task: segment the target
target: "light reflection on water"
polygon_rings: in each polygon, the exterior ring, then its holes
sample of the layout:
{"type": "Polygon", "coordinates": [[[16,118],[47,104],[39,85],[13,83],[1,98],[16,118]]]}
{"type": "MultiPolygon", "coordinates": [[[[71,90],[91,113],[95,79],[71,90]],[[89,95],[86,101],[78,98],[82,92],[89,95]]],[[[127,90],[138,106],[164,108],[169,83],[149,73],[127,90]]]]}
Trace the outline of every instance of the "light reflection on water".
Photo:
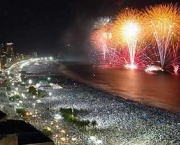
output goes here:
{"type": "Polygon", "coordinates": [[[126,98],[130,98],[131,99],[140,101],[155,106],[168,109],[169,110],[176,111],[180,112],[180,77],[167,74],[148,74],[145,72],[136,70],[120,69],[92,69],[91,67],[84,65],[70,65],[66,67],[73,72],[73,76],[75,77],[79,76],[83,82],[87,83],[91,83],[94,87],[97,87],[117,95],[120,95],[126,98]],[[92,76],[94,72],[95,76],[92,76]]]}

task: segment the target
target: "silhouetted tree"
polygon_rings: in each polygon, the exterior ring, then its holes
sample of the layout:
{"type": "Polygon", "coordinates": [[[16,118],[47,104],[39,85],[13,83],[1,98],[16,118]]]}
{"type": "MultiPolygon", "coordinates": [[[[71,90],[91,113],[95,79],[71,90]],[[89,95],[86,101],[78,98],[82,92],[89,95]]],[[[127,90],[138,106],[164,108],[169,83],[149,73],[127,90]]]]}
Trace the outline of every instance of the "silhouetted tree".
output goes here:
{"type": "Polygon", "coordinates": [[[34,86],[30,86],[29,89],[29,93],[33,95],[37,95],[37,90],[34,86]]]}

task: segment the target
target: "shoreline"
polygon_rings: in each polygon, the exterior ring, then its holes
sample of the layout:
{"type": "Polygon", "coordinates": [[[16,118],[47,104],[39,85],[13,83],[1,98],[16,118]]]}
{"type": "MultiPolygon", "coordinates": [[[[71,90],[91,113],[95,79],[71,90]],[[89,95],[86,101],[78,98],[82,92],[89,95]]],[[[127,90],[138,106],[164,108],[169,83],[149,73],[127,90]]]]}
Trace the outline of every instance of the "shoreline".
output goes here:
{"type": "Polygon", "coordinates": [[[78,82],[82,83],[95,89],[97,89],[101,91],[103,91],[112,95],[116,97],[120,97],[121,98],[130,100],[136,102],[141,103],[148,106],[157,108],[158,109],[162,109],[169,112],[177,114],[180,114],[180,107],[178,107],[167,104],[160,102],[155,101],[148,99],[142,98],[142,97],[129,94],[120,92],[119,90],[118,93],[116,89],[116,91],[110,90],[112,89],[108,90],[108,91],[103,88],[102,85],[99,85],[95,83],[88,81],[85,80],[79,76],[75,75],[73,75],[73,73],[69,70],[66,68],[65,70],[61,71],[62,75],[63,75],[78,82]]]}
{"type": "MultiPolygon", "coordinates": [[[[83,114],[78,116],[80,120],[87,120],[91,121],[94,120],[97,122],[96,131],[88,127],[88,134],[85,133],[85,138],[81,136],[79,137],[86,141],[89,145],[93,143],[88,141],[92,136],[101,141],[105,144],[113,144],[121,143],[125,145],[134,144],[145,144],[149,145],[154,144],[158,144],[179,143],[179,135],[180,115],[178,114],[172,113],[166,110],[146,105],[145,103],[134,101],[125,97],[119,97],[111,92],[118,91],[115,89],[110,92],[106,90],[108,85],[112,85],[112,84],[96,82],[91,81],[92,75],[87,74],[87,81],[85,77],[81,78],[79,73],[72,71],[66,68],[55,70],[59,72],[57,78],[54,83],[58,83],[63,89],[57,90],[59,89],[52,90],[52,88],[47,89],[47,92],[51,92],[51,95],[49,95],[42,100],[43,104],[42,106],[37,104],[36,108],[38,108],[42,119],[49,120],[48,125],[51,120],[52,116],[49,116],[47,110],[44,112],[44,108],[45,108],[49,105],[53,106],[54,114],[60,108],[68,108],[72,107],[72,103],[74,108],[79,110],[82,109],[88,110],[88,114],[83,114]],[[73,94],[77,95],[76,99],[72,99],[73,94]],[[100,89],[102,84],[104,89],[100,89]],[[46,114],[41,114],[43,112],[46,114]]],[[[36,72],[40,70],[33,66],[35,65],[31,65],[27,67],[27,71],[32,72],[36,72]]],[[[76,132],[71,126],[68,126],[68,130],[78,137],[82,135],[76,132]]],[[[50,68],[45,68],[46,64],[40,68],[41,72],[50,68]]],[[[59,120],[60,125],[64,120],[59,120]]],[[[78,71],[82,72],[80,68],[78,71]]],[[[33,102],[37,100],[32,100],[33,102]]]]}

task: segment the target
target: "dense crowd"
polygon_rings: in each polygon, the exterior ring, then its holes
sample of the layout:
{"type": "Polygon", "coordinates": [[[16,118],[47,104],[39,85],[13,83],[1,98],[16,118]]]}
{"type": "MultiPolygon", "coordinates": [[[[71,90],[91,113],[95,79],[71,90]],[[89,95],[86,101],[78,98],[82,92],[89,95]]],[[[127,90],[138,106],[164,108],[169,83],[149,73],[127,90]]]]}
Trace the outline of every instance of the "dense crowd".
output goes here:
{"type": "MultiPolygon", "coordinates": [[[[116,145],[143,144],[151,145],[162,144],[180,144],[180,114],[176,114],[160,109],[152,107],[146,106],[146,105],[116,96],[107,93],[90,87],[83,84],[67,78],[66,80],[60,81],[56,84],[64,87],[57,87],[53,89],[50,85],[44,89],[49,93],[46,97],[39,100],[33,99],[29,99],[25,102],[24,106],[33,110],[32,104],[35,103],[34,109],[41,113],[40,118],[49,122],[53,121],[53,117],[59,113],[59,108],[74,108],[79,110],[82,109],[89,111],[85,114],[79,114],[78,118],[82,120],[87,120],[91,121],[95,120],[97,123],[95,130],[89,129],[89,134],[82,134],[75,128],[68,126],[66,126],[70,129],[71,135],[78,133],[83,140],[87,140],[86,143],[89,144],[100,144],[107,145],[111,144],[113,145],[118,144],[116,145]],[[94,136],[98,139],[95,143],[93,136],[94,136]],[[55,112],[48,111],[51,107],[55,112]]],[[[53,63],[49,64],[41,64],[39,63],[35,65],[33,63],[27,66],[22,69],[30,73],[38,73],[52,69],[52,71],[59,70],[55,67],[53,63]]],[[[57,122],[60,125],[64,125],[62,117],[61,120],[57,122]]],[[[61,66],[56,64],[57,67],[61,66]]]]}

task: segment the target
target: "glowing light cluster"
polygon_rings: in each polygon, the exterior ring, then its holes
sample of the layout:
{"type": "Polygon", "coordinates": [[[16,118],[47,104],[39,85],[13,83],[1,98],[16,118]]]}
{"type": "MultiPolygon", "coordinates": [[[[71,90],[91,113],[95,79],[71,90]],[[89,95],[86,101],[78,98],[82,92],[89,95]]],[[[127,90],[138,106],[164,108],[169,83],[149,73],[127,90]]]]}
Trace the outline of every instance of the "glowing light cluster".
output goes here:
{"type": "Polygon", "coordinates": [[[94,46],[100,52],[96,52],[96,57],[99,57],[99,63],[110,67],[119,65],[119,67],[123,66],[126,68],[130,68],[134,69],[136,68],[141,69],[145,69],[149,66],[153,65],[158,66],[165,71],[177,73],[179,72],[180,60],[179,34],[178,34],[180,26],[180,17],[179,8],[177,5],[169,4],[159,4],[161,5],[150,6],[145,9],[141,11],[136,9],[127,8],[123,10],[115,17],[115,21],[113,22],[106,19],[96,22],[96,27],[98,22],[99,24],[97,28],[92,33],[91,40],[94,46]]]}
{"type": "Polygon", "coordinates": [[[137,66],[134,64],[127,64],[126,63],[125,68],[133,69],[137,69],[137,66]]]}
{"type": "Polygon", "coordinates": [[[145,69],[146,72],[159,71],[163,71],[163,69],[161,67],[153,65],[149,66],[145,69]]]}
{"type": "MultiPolygon", "coordinates": [[[[129,53],[130,57],[130,64],[129,66],[134,66],[134,59],[136,51],[136,47],[138,39],[138,33],[139,35],[140,28],[137,23],[135,23],[132,21],[128,21],[127,24],[126,22],[122,28],[122,32],[125,40],[128,46],[129,53]]],[[[129,67],[131,68],[133,67],[129,67]]]]}
{"type": "Polygon", "coordinates": [[[106,59],[106,55],[108,52],[108,47],[111,47],[111,43],[110,45],[111,41],[110,43],[112,37],[112,33],[109,30],[108,24],[104,25],[106,24],[102,25],[102,27],[93,32],[91,36],[91,40],[94,46],[102,51],[103,55],[103,59],[105,60],[106,59]]]}
{"type": "Polygon", "coordinates": [[[104,26],[108,25],[111,21],[111,17],[101,17],[99,18],[98,19],[95,23],[94,26],[95,29],[102,28],[100,27],[104,26]]]}
{"type": "Polygon", "coordinates": [[[136,23],[132,21],[128,21],[127,24],[126,22],[122,28],[122,33],[124,34],[121,34],[125,37],[126,41],[133,39],[136,39],[138,36],[140,29],[139,25],[136,23]]]}
{"type": "MultiPolygon", "coordinates": [[[[161,67],[164,67],[166,59],[166,55],[169,48],[170,43],[172,38],[175,39],[176,33],[178,33],[178,31],[180,24],[180,20],[179,9],[176,5],[168,4],[170,5],[163,4],[161,5],[159,5],[147,8],[146,11],[145,23],[150,27],[148,34],[153,34],[154,37],[156,41],[159,53],[161,67]]],[[[153,38],[151,35],[149,36],[152,38],[153,38]]]]}

